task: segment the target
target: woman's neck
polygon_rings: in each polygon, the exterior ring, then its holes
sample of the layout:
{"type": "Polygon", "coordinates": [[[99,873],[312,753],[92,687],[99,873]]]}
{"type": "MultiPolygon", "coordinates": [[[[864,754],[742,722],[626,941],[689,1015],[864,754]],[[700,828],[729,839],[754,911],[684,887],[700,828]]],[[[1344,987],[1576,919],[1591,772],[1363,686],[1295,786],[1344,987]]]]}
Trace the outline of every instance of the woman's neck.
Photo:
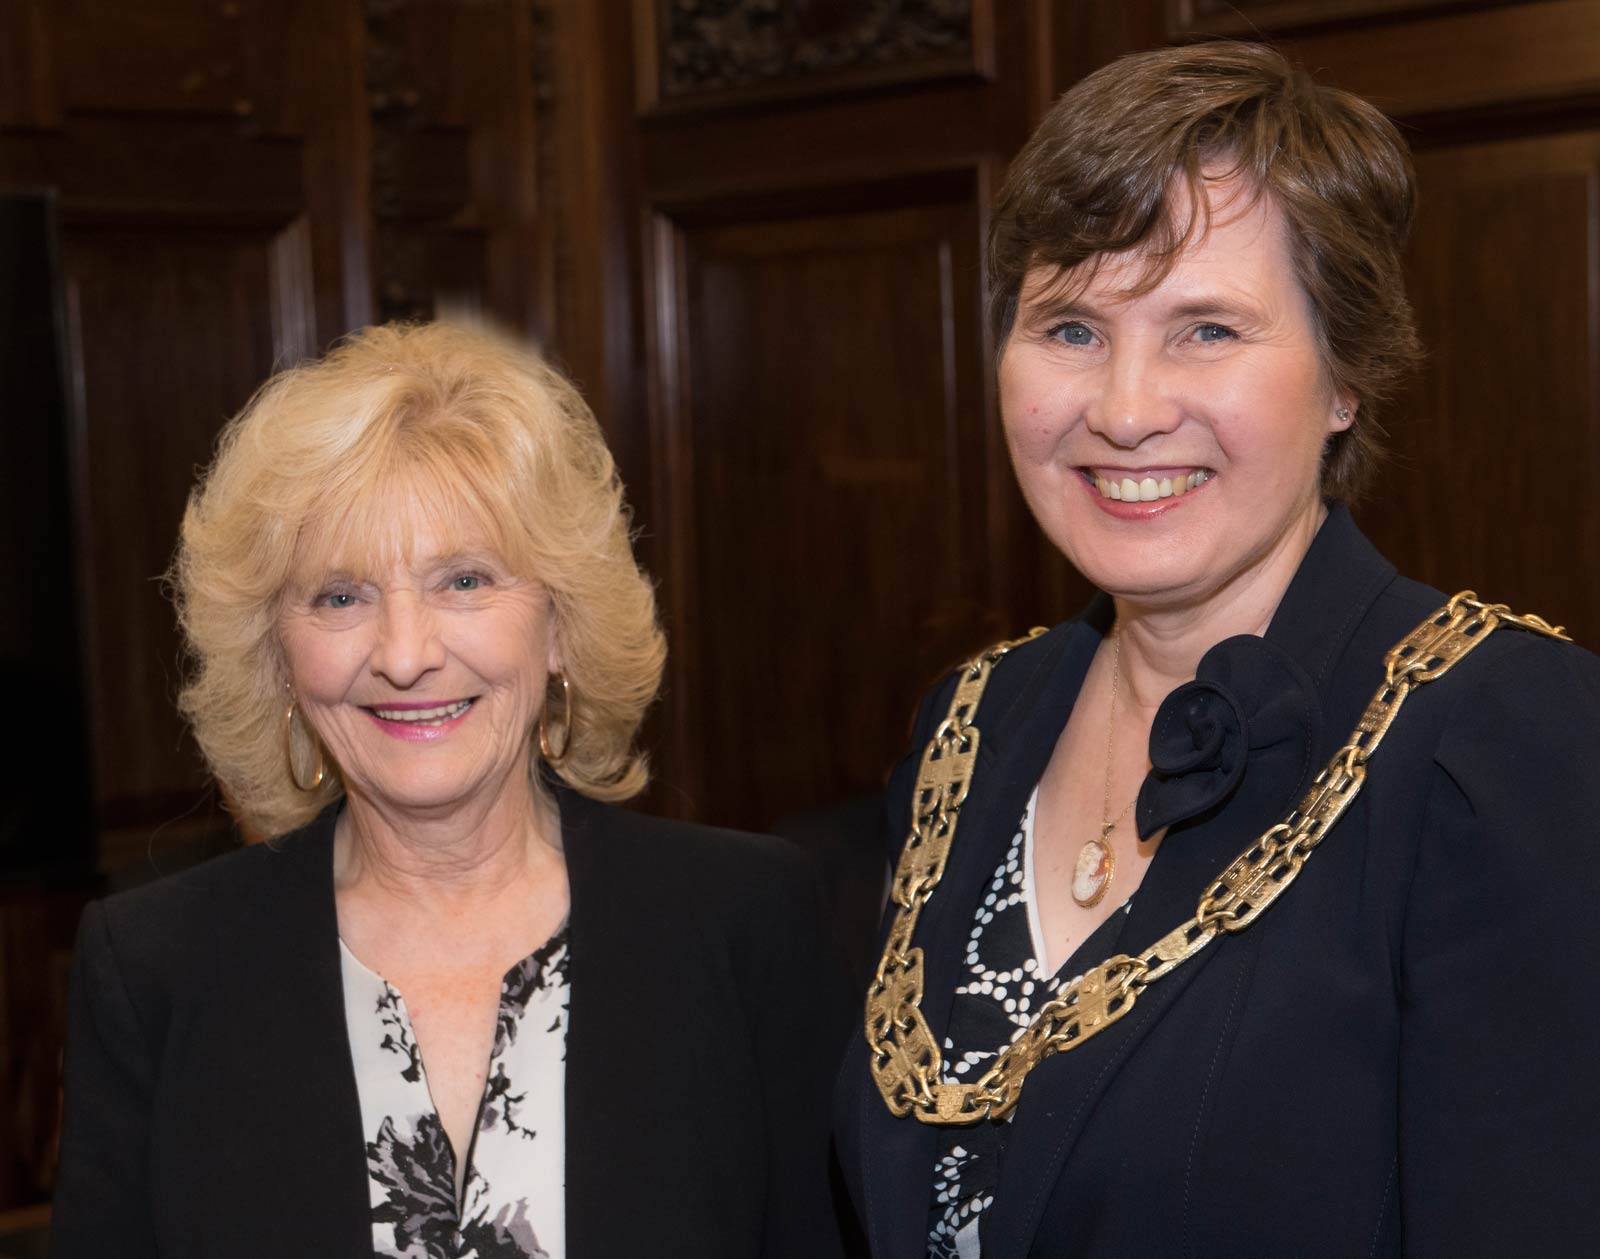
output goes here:
{"type": "Polygon", "coordinates": [[[520,775],[492,798],[463,802],[449,809],[417,813],[397,809],[355,793],[349,797],[335,836],[335,883],[341,893],[353,891],[422,909],[458,912],[494,902],[511,890],[543,879],[564,865],[560,847],[559,812],[554,800],[530,787],[528,777],[520,775]]]}
{"type": "Polygon", "coordinates": [[[1115,597],[1122,677],[1131,704],[1153,711],[1168,693],[1194,677],[1199,661],[1214,644],[1237,635],[1263,636],[1327,513],[1321,506],[1304,527],[1284,536],[1276,547],[1256,565],[1201,600],[1175,605],[1148,602],[1137,597],[1115,597]]]}

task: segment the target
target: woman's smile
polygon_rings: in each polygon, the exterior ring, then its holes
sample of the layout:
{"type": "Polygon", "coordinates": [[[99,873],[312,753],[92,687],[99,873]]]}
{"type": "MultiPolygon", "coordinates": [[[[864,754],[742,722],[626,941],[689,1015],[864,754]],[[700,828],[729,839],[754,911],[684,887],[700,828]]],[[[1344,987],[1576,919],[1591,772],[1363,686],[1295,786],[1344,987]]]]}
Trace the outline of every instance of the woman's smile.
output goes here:
{"type": "Polygon", "coordinates": [[[380,730],[392,737],[408,741],[431,742],[442,738],[462,724],[476,701],[476,696],[452,701],[388,702],[380,705],[362,706],[380,730]]]}
{"type": "Polygon", "coordinates": [[[1176,510],[1216,477],[1214,471],[1198,467],[1176,466],[1157,468],[1096,467],[1079,469],[1080,476],[1091,499],[1099,509],[1117,520],[1149,520],[1176,510]]]}

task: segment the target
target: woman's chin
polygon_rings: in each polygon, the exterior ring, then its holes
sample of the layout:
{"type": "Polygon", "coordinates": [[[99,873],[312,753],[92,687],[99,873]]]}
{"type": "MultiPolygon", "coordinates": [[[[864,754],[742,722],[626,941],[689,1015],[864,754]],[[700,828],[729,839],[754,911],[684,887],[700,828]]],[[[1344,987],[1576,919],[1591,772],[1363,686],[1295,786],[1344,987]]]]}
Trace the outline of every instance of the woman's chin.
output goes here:
{"type": "Polygon", "coordinates": [[[1118,540],[1106,545],[1057,546],[1067,559],[1093,586],[1115,597],[1151,607],[1182,606],[1191,603],[1218,584],[1202,550],[1176,542],[1166,543],[1152,539],[1134,544],[1118,540]]]}
{"type": "MultiPolygon", "coordinates": [[[[506,789],[507,783],[486,780],[478,776],[471,778],[441,774],[409,776],[402,781],[372,781],[353,788],[350,794],[369,803],[387,815],[419,821],[435,822],[459,814],[474,814],[492,807],[506,789]]],[[[528,783],[525,774],[519,782],[528,783]]]]}

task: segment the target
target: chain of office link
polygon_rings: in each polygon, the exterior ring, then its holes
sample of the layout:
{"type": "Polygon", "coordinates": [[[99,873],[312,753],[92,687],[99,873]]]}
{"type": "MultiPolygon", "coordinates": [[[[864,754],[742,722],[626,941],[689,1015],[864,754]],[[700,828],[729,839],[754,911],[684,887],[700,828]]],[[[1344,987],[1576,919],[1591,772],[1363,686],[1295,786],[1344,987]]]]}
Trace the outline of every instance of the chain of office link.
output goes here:
{"type": "Polygon", "coordinates": [[[1000,1050],[991,1070],[975,1083],[943,1083],[941,1050],[919,1007],[923,996],[923,953],[911,944],[920,913],[943,876],[981,739],[973,718],[993,667],[1009,651],[1045,631],[997,645],[963,666],[949,710],[923,754],[913,797],[911,830],[894,875],[890,899],[897,909],[866,1000],[865,1029],[874,1080],[892,1114],[942,1126],[1003,1118],[1016,1107],[1027,1074],[1049,1055],[1071,1050],[1126,1016],[1144,989],[1192,957],[1220,934],[1240,932],[1252,924],[1293,881],[1311,853],[1361,790],[1369,761],[1412,690],[1441,676],[1503,623],[1564,639],[1564,631],[1535,616],[1520,616],[1464,590],[1399,642],[1385,657],[1385,676],[1348,741],[1319,774],[1290,815],[1258,838],[1202,893],[1194,916],[1137,956],[1117,955],[1088,970],[1045,1005],[1014,1042],[1000,1050]]]}

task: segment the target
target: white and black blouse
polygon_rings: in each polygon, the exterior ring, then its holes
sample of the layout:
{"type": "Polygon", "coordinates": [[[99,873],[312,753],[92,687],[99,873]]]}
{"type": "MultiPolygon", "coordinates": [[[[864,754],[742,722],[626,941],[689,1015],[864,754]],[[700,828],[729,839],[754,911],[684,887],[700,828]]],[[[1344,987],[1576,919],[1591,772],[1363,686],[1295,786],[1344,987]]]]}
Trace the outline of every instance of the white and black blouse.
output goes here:
{"type": "Polygon", "coordinates": [[[550,940],[505,973],[486,1084],[457,1202],[455,1156],[429,1094],[425,1070],[402,995],[341,944],[345,1010],[367,1147],[374,1256],[384,1259],[558,1259],[565,1254],[564,1126],[565,1060],[568,1000],[568,931],[565,924],[550,940]]]}
{"type": "MultiPolygon", "coordinates": [[[[970,1084],[988,1072],[1000,1047],[1016,1041],[1042,1005],[1057,996],[1083,965],[1103,960],[1104,950],[1121,926],[1115,914],[1092,933],[1054,974],[1045,973],[1038,941],[1042,939],[1033,871],[1033,819],[1037,798],[1037,787],[1025,807],[1015,833],[984,892],[974,916],[943,1047],[943,1081],[970,1084]]],[[[929,1219],[928,1250],[929,1259],[978,1259],[980,1218],[991,1202],[1004,1158],[1009,1125],[1004,1121],[941,1129],[929,1219]]]]}

